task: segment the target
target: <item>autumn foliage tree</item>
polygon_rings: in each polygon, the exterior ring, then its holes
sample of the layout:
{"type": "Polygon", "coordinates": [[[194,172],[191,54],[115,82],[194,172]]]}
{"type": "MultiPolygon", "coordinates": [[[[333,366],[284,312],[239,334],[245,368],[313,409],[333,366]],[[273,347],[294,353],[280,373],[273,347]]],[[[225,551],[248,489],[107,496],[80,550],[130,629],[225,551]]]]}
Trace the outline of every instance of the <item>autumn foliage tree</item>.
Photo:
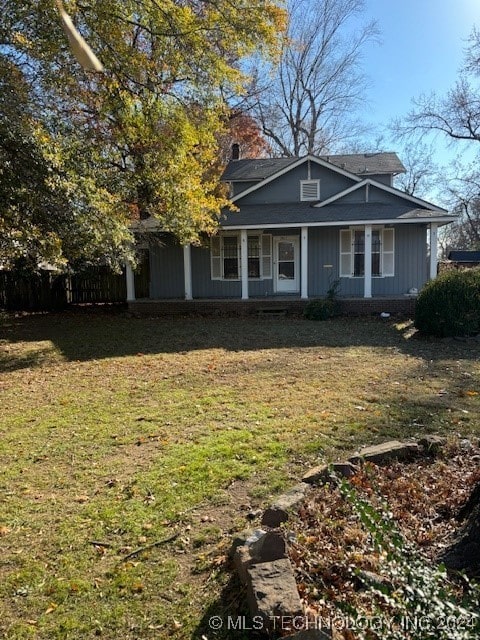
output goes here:
{"type": "MultiPolygon", "coordinates": [[[[128,235],[128,224],[133,212],[140,218],[151,216],[157,219],[161,228],[176,235],[181,242],[197,242],[203,232],[213,232],[220,209],[228,203],[218,184],[218,135],[225,127],[228,111],[222,96],[226,93],[242,93],[244,78],[239,69],[241,60],[254,52],[267,56],[275,56],[285,19],[284,13],[273,0],[262,0],[252,5],[245,0],[232,3],[226,0],[185,2],[181,0],[107,0],[64,3],[77,27],[104,65],[104,72],[99,74],[83,71],[73,56],[61,27],[54,4],[49,0],[4,0],[0,30],[1,58],[24,78],[32,104],[30,125],[42,130],[42,139],[51,165],[67,191],[67,199],[84,217],[105,253],[122,248],[128,235]],[[97,232],[98,228],[108,228],[114,222],[110,236],[97,232]]],[[[57,234],[57,251],[45,256],[57,261],[68,260],[68,234],[63,230],[57,234]]],[[[74,233],[76,220],[73,215],[69,232],[74,233]]]]}
{"type": "Polygon", "coordinates": [[[225,128],[219,136],[220,153],[219,154],[219,161],[224,167],[231,158],[233,145],[238,143],[241,158],[258,158],[267,157],[271,154],[272,150],[267,140],[264,136],[259,123],[253,116],[240,110],[234,109],[228,114],[225,128]]]}

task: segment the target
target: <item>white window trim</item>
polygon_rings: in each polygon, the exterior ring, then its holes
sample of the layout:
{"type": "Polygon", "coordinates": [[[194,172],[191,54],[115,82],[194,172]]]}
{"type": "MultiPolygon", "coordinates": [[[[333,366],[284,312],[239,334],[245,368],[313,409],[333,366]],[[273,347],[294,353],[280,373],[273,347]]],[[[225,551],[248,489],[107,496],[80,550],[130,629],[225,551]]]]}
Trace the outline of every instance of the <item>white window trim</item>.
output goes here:
{"type": "MultiPolygon", "coordinates": [[[[240,232],[225,232],[211,238],[210,247],[211,280],[227,282],[237,282],[241,281],[241,253],[240,232]],[[233,237],[237,238],[238,274],[238,278],[224,278],[224,248],[223,237],[233,237]],[[214,270],[213,266],[214,260],[219,260],[220,268],[220,276],[213,276],[214,270]],[[215,241],[220,243],[219,256],[214,256],[212,246],[215,241]]],[[[259,260],[260,278],[248,278],[249,281],[273,280],[272,251],[272,235],[263,233],[263,231],[250,231],[247,237],[259,237],[259,260]],[[270,259],[270,275],[264,275],[264,259],[270,259]],[[264,245],[263,240],[269,238],[269,254],[263,252],[264,245]]]]}
{"type": "MultiPolygon", "coordinates": [[[[395,232],[394,228],[381,225],[374,225],[371,230],[380,230],[380,240],[381,244],[380,259],[380,275],[372,275],[372,279],[380,279],[395,276],[395,232]],[[392,233],[392,251],[386,251],[384,237],[386,233],[392,233]],[[384,264],[385,257],[387,254],[391,256],[392,273],[385,273],[384,264]]],[[[341,229],[339,236],[339,252],[340,256],[339,273],[341,278],[362,279],[366,276],[356,276],[353,274],[354,266],[354,232],[357,230],[365,231],[365,227],[361,226],[353,226],[346,229],[341,229]],[[350,255],[350,274],[341,273],[342,257],[350,255]],[[349,251],[342,251],[342,233],[349,232],[349,251]]]]}

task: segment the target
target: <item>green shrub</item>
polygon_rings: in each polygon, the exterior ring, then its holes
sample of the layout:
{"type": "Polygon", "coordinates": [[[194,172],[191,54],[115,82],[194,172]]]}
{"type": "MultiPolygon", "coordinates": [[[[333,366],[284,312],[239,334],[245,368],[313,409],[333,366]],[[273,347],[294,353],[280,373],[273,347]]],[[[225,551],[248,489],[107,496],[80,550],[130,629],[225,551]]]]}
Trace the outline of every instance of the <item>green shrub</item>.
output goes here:
{"type": "Polygon", "coordinates": [[[304,316],[310,320],[323,321],[333,317],[339,315],[340,311],[338,301],[336,297],[339,286],[339,280],[335,280],[330,286],[327,292],[326,297],[312,300],[307,304],[304,310],[304,316]]]}
{"type": "Polygon", "coordinates": [[[415,315],[415,326],[423,333],[440,337],[474,335],[480,332],[480,269],[461,270],[463,271],[454,270],[443,273],[426,285],[421,292],[417,301],[415,315]]]}
{"type": "Polygon", "coordinates": [[[338,303],[327,298],[323,298],[321,299],[316,299],[309,302],[304,309],[304,316],[310,320],[319,320],[323,321],[338,315],[338,303]]]}

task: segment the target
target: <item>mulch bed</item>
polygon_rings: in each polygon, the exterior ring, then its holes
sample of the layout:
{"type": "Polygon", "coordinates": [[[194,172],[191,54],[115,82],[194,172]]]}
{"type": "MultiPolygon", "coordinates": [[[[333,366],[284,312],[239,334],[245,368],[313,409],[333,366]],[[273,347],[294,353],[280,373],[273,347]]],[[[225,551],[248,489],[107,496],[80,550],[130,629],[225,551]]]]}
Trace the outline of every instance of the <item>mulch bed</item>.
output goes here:
{"type": "MultiPolygon", "coordinates": [[[[343,498],[339,489],[332,484],[313,488],[296,516],[292,517],[288,524],[289,554],[296,573],[298,588],[304,604],[306,615],[313,618],[331,616],[343,606],[352,605],[365,616],[373,614],[371,595],[359,584],[358,570],[366,574],[381,577],[381,558],[372,541],[349,502],[343,498]]],[[[438,457],[423,459],[408,463],[397,462],[381,467],[368,463],[350,480],[360,498],[366,498],[380,511],[388,510],[405,540],[412,544],[427,561],[435,562],[451,541],[459,525],[455,516],[466,501],[473,487],[480,479],[480,449],[469,440],[448,443],[438,457]]],[[[342,633],[344,638],[356,638],[354,634],[345,629],[342,633]]]]}

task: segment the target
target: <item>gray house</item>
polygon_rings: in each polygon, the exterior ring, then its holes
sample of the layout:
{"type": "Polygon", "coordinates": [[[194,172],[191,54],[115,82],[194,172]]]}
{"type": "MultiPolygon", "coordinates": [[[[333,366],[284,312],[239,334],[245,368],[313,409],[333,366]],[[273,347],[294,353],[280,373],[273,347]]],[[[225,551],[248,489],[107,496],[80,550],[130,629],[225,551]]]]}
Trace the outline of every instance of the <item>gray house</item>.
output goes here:
{"type": "MultiPolygon", "coordinates": [[[[226,210],[221,217],[219,232],[201,247],[180,246],[168,238],[162,246],[151,246],[149,250],[150,299],[237,299],[287,297],[305,299],[325,295],[334,280],[340,279],[339,295],[352,298],[392,297],[402,296],[420,288],[437,273],[437,229],[456,219],[444,209],[418,198],[408,195],[392,186],[394,175],[406,171],[395,153],[374,153],[316,157],[231,160],[222,177],[230,186],[231,199],[237,210],[226,210]]],[[[134,278],[131,269],[127,269],[128,300],[135,301],[134,278]]]]}

